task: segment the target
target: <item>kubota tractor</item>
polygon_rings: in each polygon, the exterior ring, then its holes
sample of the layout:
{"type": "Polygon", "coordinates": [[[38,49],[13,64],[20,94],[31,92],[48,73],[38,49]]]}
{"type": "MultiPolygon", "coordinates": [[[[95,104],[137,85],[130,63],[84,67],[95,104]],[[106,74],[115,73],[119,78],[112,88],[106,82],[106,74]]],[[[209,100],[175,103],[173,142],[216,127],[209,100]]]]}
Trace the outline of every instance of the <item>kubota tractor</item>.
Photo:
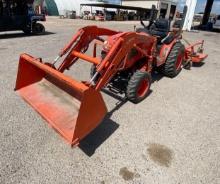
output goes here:
{"type": "Polygon", "coordinates": [[[186,47],[181,43],[181,30],[169,30],[167,26],[164,26],[169,23],[165,20],[159,19],[151,23],[149,26],[132,32],[119,32],[95,26],[88,26],[80,29],[70,42],[59,54],[53,63],[44,62],[41,58],[36,58],[26,54],[22,54],[20,58],[17,80],[15,90],[37,111],[41,114],[43,118],[67,140],[71,145],[76,145],[100,123],[107,113],[107,109],[100,91],[104,88],[110,87],[125,93],[126,98],[135,103],[139,103],[148,95],[151,83],[151,73],[153,69],[159,69],[166,75],[170,77],[176,77],[183,67],[189,67],[191,62],[200,62],[208,56],[202,53],[204,40],[197,43],[186,47]],[[91,73],[91,78],[87,81],[77,81],[64,74],[64,71],[69,69],[79,60],[88,62],[92,64],[91,73]],[[93,44],[93,57],[85,54],[91,44],[93,44]],[[65,59],[59,64],[59,59],[65,55],[65,59]],[[99,55],[96,48],[100,46],[101,53],[99,55]],[[197,45],[199,48],[199,52],[194,51],[197,45]]]}

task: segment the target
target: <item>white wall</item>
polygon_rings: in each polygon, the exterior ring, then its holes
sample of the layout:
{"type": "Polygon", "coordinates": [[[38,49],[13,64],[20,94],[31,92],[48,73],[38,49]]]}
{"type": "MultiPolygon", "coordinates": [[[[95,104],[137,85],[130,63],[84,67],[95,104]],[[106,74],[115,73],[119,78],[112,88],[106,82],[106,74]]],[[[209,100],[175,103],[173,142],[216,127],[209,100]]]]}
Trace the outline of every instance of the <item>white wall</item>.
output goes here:
{"type": "MultiPolygon", "coordinates": [[[[81,15],[80,14],[80,4],[87,3],[99,3],[95,1],[90,2],[92,1],[86,0],[55,0],[60,15],[65,15],[65,12],[68,11],[76,11],[77,16],[81,15]]],[[[90,10],[90,7],[84,7],[83,11],[84,10],[90,10]]],[[[95,9],[94,7],[93,9],[95,9]]]]}
{"type": "Polygon", "coordinates": [[[158,10],[160,9],[160,4],[163,3],[167,3],[168,5],[168,7],[166,17],[168,20],[170,13],[170,9],[171,5],[176,5],[177,7],[178,1],[179,0],[130,0],[128,1],[124,0],[123,2],[122,0],[122,5],[127,6],[141,7],[144,8],[151,8],[153,4],[154,5],[155,5],[158,10]]]}
{"type": "Polygon", "coordinates": [[[147,0],[143,1],[145,0],[141,0],[137,1],[122,1],[122,5],[125,6],[141,7],[144,8],[151,8],[153,4],[154,5],[157,7],[158,7],[158,2],[160,1],[156,0],[154,0],[150,1],[152,0],[146,1],[147,0]]]}
{"type": "Polygon", "coordinates": [[[141,7],[144,8],[151,8],[153,4],[154,5],[158,8],[159,8],[159,6],[160,2],[165,3],[172,4],[176,4],[176,5],[178,4],[178,0],[127,0],[129,1],[123,0],[122,3],[122,5],[127,6],[141,7]]]}
{"type": "MultiPolygon", "coordinates": [[[[76,11],[76,13],[79,17],[80,13],[80,4],[87,3],[99,3],[98,1],[94,0],[90,1],[92,0],[53,0],[56,2],[58,10],[60,15],[65,15],[65,12],[68,11],[76,11]]],[[[153,4],[154,5],[159,9],[160,5],[160,2],[162,2],[170,4],[177,4],[178,2],[178,0],[134,0],[132,1],[122,1],[122,5],[126,6],[130,6],[146,8],[151,8],[153,4]]],[[[92,9],[89,7],[84,6],[82,10],[83,11],[87,10],[89,11],[92,9]]],[[[95,11],[95,9],[99,10],[103,8],[101,8],[93,7],[93,11],[95,11]]],[[[168,13],[170,11],[169,7],[168,9],[168,13]]]]}
{"type": "MultiPolygon", "coordinates": [[[[162,0],[159,2],[168,4],[168,6],[167,13],[165,18],[168,19],[169,19],[170,15],[171,5],[176,5],[176,11],[174,17],[176,16],[178,1],[179,0],[162,0]]],[[[159,4],[159,8],[160,10],[160,6],[159,4]]]]}

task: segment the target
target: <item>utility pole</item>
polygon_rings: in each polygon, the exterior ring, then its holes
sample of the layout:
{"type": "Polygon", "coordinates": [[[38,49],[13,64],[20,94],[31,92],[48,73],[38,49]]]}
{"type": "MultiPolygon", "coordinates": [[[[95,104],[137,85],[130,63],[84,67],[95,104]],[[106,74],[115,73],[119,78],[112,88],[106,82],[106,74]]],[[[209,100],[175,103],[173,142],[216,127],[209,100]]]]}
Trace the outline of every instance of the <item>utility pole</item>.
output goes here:
{"type": "Polygon", "coordinates": [[[202,26],[203,24],[205,26],[208,22],[212,8],[214,0],[207,0],[207,1],[204,14],[202,22],[202,26]]]}

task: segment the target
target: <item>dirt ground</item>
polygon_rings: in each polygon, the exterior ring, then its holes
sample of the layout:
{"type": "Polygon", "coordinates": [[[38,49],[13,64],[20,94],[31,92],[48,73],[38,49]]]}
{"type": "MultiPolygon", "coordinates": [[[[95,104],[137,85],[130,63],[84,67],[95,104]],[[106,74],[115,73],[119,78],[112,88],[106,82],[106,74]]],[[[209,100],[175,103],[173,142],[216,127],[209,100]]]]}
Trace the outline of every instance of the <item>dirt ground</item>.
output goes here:
{"type": "MultiPolygon", "coordinates": [[[[72,183],[117,184],[121,183],[154,184],[220,184],[220,178],[220,61],[220,33],[202,32],[184,33],[184,37],[191,41],[205,39],[205,51],[209,56],[201,67],[193,67],[190,71],[184,70],[174,79],[167,78],[158,74],[153,76],[153,81],[151,94],[143,102],[136,105],[132,103],[122,101],[106,94],[102,93],[108,108],[109,113],[99,127],[83,140],[78,147],[72,148],[27,104],[14,92],[19,55],[25,52],[37,57],[41,57],[47,61],[52,61],[60,50],[80,27],[90,24],[96,24],[101,26],[123,31],[133,30],[134,26],[140,24],[136,22],[99,22],[76,20],[61,20],[57,18],[49,18],[45,24],[48,34],[40,36],[26,36],[19,32],[5,33],[0,33],[0,54],[1,58],[0,65],[0,183],[4,184],[9,183],[72,183]]],[[[89,77],[90,64],[79,62],[67,74],[84,79],[89,77]]]]}

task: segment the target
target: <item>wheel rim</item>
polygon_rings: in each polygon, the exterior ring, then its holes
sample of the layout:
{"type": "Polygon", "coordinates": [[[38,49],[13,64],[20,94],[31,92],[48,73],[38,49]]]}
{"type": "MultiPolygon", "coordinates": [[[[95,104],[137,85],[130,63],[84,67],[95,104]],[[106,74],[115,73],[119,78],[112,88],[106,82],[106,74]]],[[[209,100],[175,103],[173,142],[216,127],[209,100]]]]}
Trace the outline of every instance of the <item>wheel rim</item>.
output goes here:
{"type": "Polygon", "coordinates": [[[147,79],[143,79],[145,80],[142,80],[138,88],[137,93],[138,97],[142,97],[145,96],[145,95],[147,92],[149,88],[149,81],[147,79]]]}
{"type": "Polygon", "coordinates": [[[43,28],[39,25],[37,27],[37,31],[38,33],[42,33],[43,32],[43,28]]]}
{"type": "Polygon", "coordinates": [[[181,68],[183,57],[182,53],[179,53],[179,54],[176,61],[175,66],[176,70],[179,70],[181,68]]]}

